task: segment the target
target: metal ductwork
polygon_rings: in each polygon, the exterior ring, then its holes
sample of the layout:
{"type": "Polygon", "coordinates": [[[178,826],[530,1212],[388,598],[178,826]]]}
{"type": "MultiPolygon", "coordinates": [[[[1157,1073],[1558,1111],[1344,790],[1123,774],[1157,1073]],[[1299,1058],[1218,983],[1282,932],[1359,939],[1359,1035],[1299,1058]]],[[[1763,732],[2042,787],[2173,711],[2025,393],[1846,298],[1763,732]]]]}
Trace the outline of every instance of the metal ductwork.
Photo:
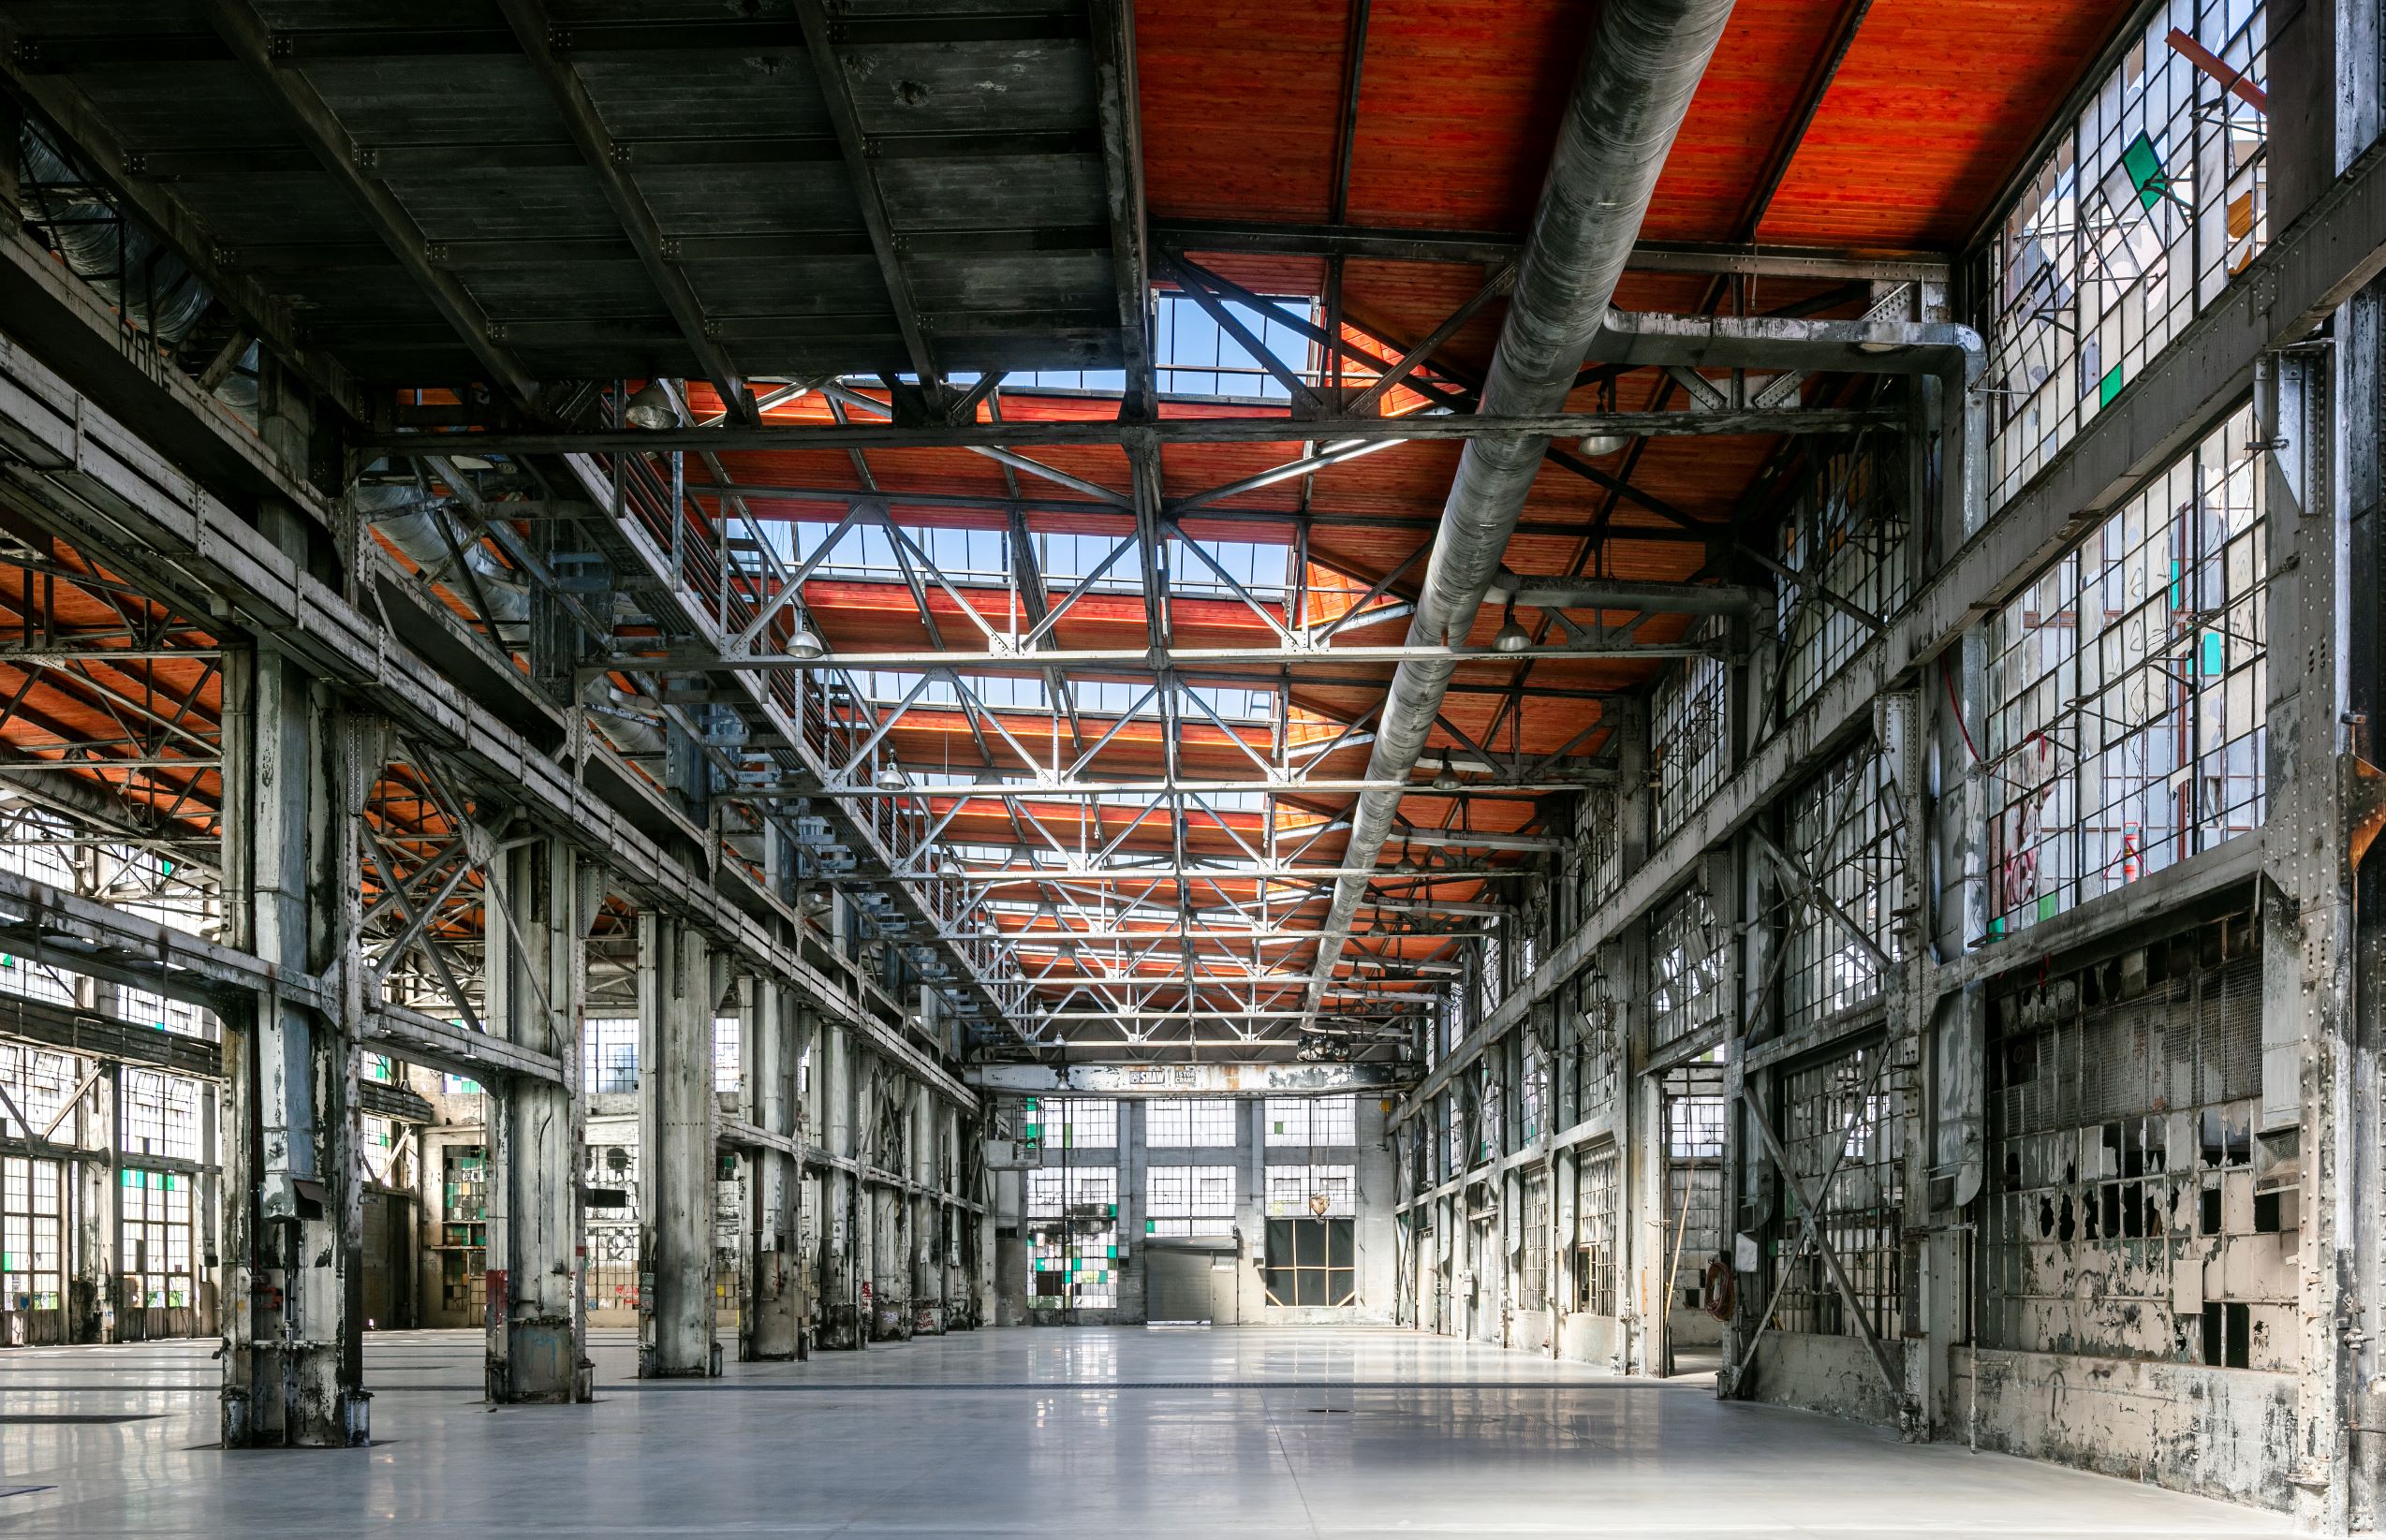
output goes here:
{"type": "Polygon", "coordinates": [[[168,348],[179,343],[205,313],[213,298],[208,288],[145,226],[126,218],[83,172],[28,123],[21,128],[18,144],[27,185],[24,200],[69,270],[120,308],[130,326],[148,332],[168,348]]]}
{"type": "Polygon", "coordinates": [[[349,495],[357,515],[426,572],[443,566],[459,550],[477,579],[491,612],[482,618],[495,623],[521,624],[528,622],[530,608],[526,584],[454,518],[453,500],[405,483],[357,486],[349,495]]]}
{"type": "MultiPolygon", "coordinates": [[[[1478,410],[1495,416],[1558,413],[1602,325],[1668,154],[1732,8],[1732,0],[1605,0],[1570,98],[1478,410]]],[[[1548,445],[1542,437],[1480,437],[1467,440],[1443,514],[1408,634],[1412,646],[1463,642],[1494,580],[1548,445]]],[[[1455,667],[1449,660],[1404,661],[1389,688],[1366,774],[1369,780],[1405,783],[1418,762],[1455,667]]],[[[1344,865],[1353,871],[1338,879],[1305,1005],[1315,1015],[1368,887],[1368,877],[1395,821],[1401,792],[1377,789],[1361,795],[1344,865]]]]}

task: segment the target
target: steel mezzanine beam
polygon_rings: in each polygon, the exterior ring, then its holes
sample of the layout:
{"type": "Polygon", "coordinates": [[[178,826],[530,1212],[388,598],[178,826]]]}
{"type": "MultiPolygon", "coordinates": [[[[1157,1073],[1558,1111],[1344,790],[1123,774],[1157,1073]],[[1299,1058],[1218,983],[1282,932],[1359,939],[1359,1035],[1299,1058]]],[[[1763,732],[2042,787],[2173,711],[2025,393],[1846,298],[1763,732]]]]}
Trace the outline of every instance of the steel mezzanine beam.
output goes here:
{"type": "Polygon", "coordinates": [[[630,178],[592,97],[568,58],[568,32],[558,28],[542,0],[496,0],[533,70],[546,87],[586,168],[591,171],[693,356],[732,416],[747,425],[759,424],[760,418],[742,375],[714,335],[703,306],[643,193],[630,178]]]}
{"type": "MultiPolygon", "coordinates": [[[[534,432],[505,430],[453,432],[395,431],[361,435],[363,447],[384,453],[418,456],[461,452],[515,454],[796,451],[816,449],[994,448],[1166,446],[1195,444],[1296,443],[1324,439],[1357,442],[1540,437],[1575,439],[1602,433],[1644,436],[1728,436],[1842,433],[1904,428],[1911,414],[1893,408],[1783,407],[1648,412],[1558,413],[1513,416],[1431,411],[1400,416],[1309,419],[1267,416],[1163,418],[1143,424],[1097,419],[989,421],[906,426],[799,425],[534,432]]],[[[1909,326],[1848,323],[1849,349],[1867,340],[1903,346],[1909,326]]],[[[1706,338],[1685,339],[1679,350],[1708,346],[1706,338]]]]}
{"type": "Polygon", "coordinates": [[[921,319],[900,237],[896,235],[865,139],[847,67],[837,52],[835,35],[823,0],[792,0],[808,60],[847,169],[896,324],[921,389],[938,390],[942,379],[921,319]]]}
{"type": "MultiPolygon", "coordinates": [[[[1289,257],[1345,257],[1490,266],[1520,256],[1524,242],[1522,233],[1399,228],[1332,224],[1312,225],[1228,220],[1155,219],[1149,225],[1152,242],[1170,251],[1289,257]]],[[[1946,283],[1953,266],[1950,255],[1924,251],[1848,249],[1643,240],[1635,243],[1627,265],[1628,271],[1802,278],[1946,283]]]]}
{"type": "MultiPolygon", "coordinates": [[[[1162,672],[1218,666],[1291,664],[1383,665],[1411,661],[1487,662],[1538,657],[1562,660],[1666,659],[1715,655],[1718,643],[1685,642],[1539,647],[1510,651],[1494,648],[1407,644],[1378,646],[1119,649],[1038,649],[1015,652],[916,652],[625,656],[594,661],[581,666],[591,674],[619,671],[678,672],[746,671],[791,668],[831,672],[858,670],[985,672],[1033,671],[1051,667],[1117,672],[1162,672]]],[[[1348,684],[1362,687],[1378,682],[1354,678],[1348,684]]],[[[1332,688],[1335,682],[1319,680],[1318,685],[1332,688]]]]}
{"type": "Polygon", "coordinates": [[[353,139],[321,96],[297,71],[280,66],[274,56],[274,34],[246,0],[202,0],[212,24],[265,95],[279,101],[319,163],[346,190],[405,272],[490,375],[490,382],[519,403],[535,404],[538,386],[496,339],[488,315],[460,281],[430,261],[426,235],[388,187],[361,170],[353,139]]]}

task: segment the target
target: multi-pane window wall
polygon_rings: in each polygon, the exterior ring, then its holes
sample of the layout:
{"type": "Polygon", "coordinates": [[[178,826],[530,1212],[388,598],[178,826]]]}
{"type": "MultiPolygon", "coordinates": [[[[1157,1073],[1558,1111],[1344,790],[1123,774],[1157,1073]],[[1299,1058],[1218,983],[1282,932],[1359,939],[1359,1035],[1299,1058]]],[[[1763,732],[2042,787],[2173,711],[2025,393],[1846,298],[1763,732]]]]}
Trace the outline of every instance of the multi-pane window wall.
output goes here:
{"type": "Polygon", "coordinates": [[[740,1091],[744,1080],[742,1055],[742,1023],[740,1018],[733,1015],[715,1018],[714,1026],[713,1085],[716,1093],[740,1091]]]}
{"type": "Polygon", "coordinates": [[[1991,1062],[1989,1194],[1981,1234],[1980,1340],[1988,1348],[2285,1371],[2294,1368],[2300,1334],[2293,1201],[2254,1135],[2261,1089],[2261,971],[2250,927],[2240,917],[2146,949],[2143,976],[2126,976],[2114,963],[2057,976],[1996,1001],[1991,1062]]]}
{"type": "Polygon", "coordinates": [[[1029,1230],[1031,1306],[1040,1309],[1109,1309],[1116,1305],[1116,1276],[1121,1261],[1117,1229],[1118,1171],[1112,1166],[1069,1166],[1028,1171],[1025,1213],[1029,1230]]]}
{"type": "Polygon", "coordinates": [[[626,1093],[638,1090],[638,1060],[639,1020],[634,1018],[609,1018],[584,1019],[582,1037],[582,1087],[592,1093],[626,1093]]]}
{"type": "Polygon", "coordinates": [[[1237,1142],[1235,1101],[1222,1098],[1155,1098],[1145,1104],[1145,1145],[1150,1148],[1232,1148],[1237,1142]]]}
{"type": "MultiPolygon", "coordinates": [[[[1904,1163],[1898,1137],[1910,1098],[1911,1065],[1880,1059],[1893,1050],[1876,1041],[1786,1074],[1779,1084],[1782,1140],[1799,1186],[1820,1195],[1817,1229],[1848,1273],[1858,1301],[1878,1337],[1893,1340],[1902,1332],[1904,1163]]],[[[1775,1277],[1782,1279],[1775,1319],[1781,1329],[1826,1335],[1862,1335],[1819,1252],[1800,1244],[1803,1229],[1797,1196],[1784,1183],[1780,1222],[1774,1236],[1775,1277]]]]}
{"type": "Polygon", "coordinates": [[[1356,1141],[1355,1121],[1356,1096],[1345,1095],[1309,1098],[1267,1098],[1264,1105],[1265,1142],[1270,1145],[1301,1146],[1353,1145],[1356,1141]]]}
{"type": "Polygon", "coordinates": [[[1605,972],[1593,965],[1578,975],[1575,983],[1578,1021],[1571,1046],[1570,1065],[1574,1101],[1572,1118],[1577,1121],[1593,1116],[1614,1102],[1620,1091],[1624,1060],[1623,1036],[1624,1004],[1605,972]]]}
{"type": "Polygon", "coordinates": [[[1270,1163],[1266,1167],[1266,1209],[1269,1216],[1279,1217],[1307,1214],[1318,1217],[1356,1217],[1355,1167],[1349,1165],[1300,1165],[1270,1163]]]}
{"type": "Polygon", "coordinates": [[[2269,236],[2265,194],[2266,112],[2261,104],[2267,75],[2265,7],[2257,0],[2172,0],[2157,8],[2034,175],[1998,232],[1989,257],[1992,506],[2001,506],[2089,421],[2261,250],[2269,236]]]}
{"type": "Polygon", "coordinates": [[[1552,1217],[1552,1176],[1547,1169],[1526,1173],[1523,1191],[1520,1278],[1523,1309],[1533,1310],[1547,1308],[1550,1302],[1549,1272],[1552,1217]]]}
{"type": "Polygon", "coordinates": [[[1900,437],[1884,433],[1866,436],[1819,458],[1812,478],[1799,493],[1780,530],[1780,564],[1805,580],[1779,584],[1776,626],[1783,646],[1780,709],[1788,714],[1801,709],[1876,632],[1824,593],[1881,619],[1895,612],[1907,596],[1906,537],[1909,527],[1906,464],[1900,437]]]}
{"type": "Polygon", "coordinates": [[[1117,1101],[1106,1098],[1060,1100],[1043,1097],[1039,1107],[1041,1145],[1048,1151],[1070,1149],[1115,1149],[1118,1144],[1119,1113],[1117,1101]]]}
{"type": "Polygon", "coordinates": [[[198,1082],[160,1073],[126,1067],[121,1073],[123,1122],[120,1148],[130,1154],[195,1161],[199,1157],[199,1110],[201,1089],[198,1082]]]}
{"type": "Polygon", "coordinates": [[[1990,834],[1991,935],[2017,931],[2261,826],[2263,808],[2266,663],[2261,453],[2250,411],[2241,409],[2121,507],[1992,620],[1986,755],[1995,796],[1990,834]]]}
{"type": "Polygon", "coordinates": [[[0,1159],[0,1312],[59,1310],[64,1287],[62,1239],[62,1165],[54,1161],[8,1156],[0,1159]]]}
{"type": "Polygon", "coordinates": [[[1790,1031],[1865,1007],[1879,1000],[1886,983],[1876,949],[1894,960],[1901,950],[1893,921],[1902,882],[1901,842],[1894,791],[1883,755],[1868,741],[1846,755],[1800,790],[1790,803],[1787,839],[1790,855],[1803,861],[1824,902],[1790,901],[1796,920],[1784,934],[1783,1019],[1790,1031]]]}
{"type": "Polygon", "coordinates": [[[1211,1236],[1230,1233],[1234,1225],[1236,1193],[1235,1167],[1230,1166],[1153,1166],[1146,1167],[1145,1234],[1156,1236],[1211,1236]]]}
{"type": "Polygon", "coordinates": [[[1598,905],[1619,888],[1622,881],[1621,822],[1615,787],[1603,785],[1588,788],[1582,796],[1578,917],[1587,917],[1598,905]]]}
{"type": "Polygon", "coordinates": [[[126,1304],[152,1309],[176,1309],[193,1306],[191,1179],[176,1173],[125,1169],[120,1178],[122,1226],[119,1262],[126,1304]]]}
{"type": "Polygon", "coordinates": [[[0,1044],[0,1088],[6,1089],[18,1112],[31,1122],[29,1129],[10,1112],[7,1102],[0,1102],[0,1137],[18,1139],[46,1135],[52,1138],[73,1135],[70,1114],[61,1121],[81,1078],[81,1062],[72,1055],[22,1045],[0,1044]]]}
{"type": "Polygon", "coordinates": [[[1727,1005],[1723,984],[1726,937],[1701,884],[1695,882],[1657,906],[1649,929],[1650,1008],[1652,1047],[1660,1048],[1720,1027],[1727,1005]]]}
{"type": "Polygon", "coordinates": [[[1661,1089],[1668,1140],[1667,1245],[1672,1263],[1673,1309],[1696,1309],[1701,1302],[1702,1276],[1707,1261],[1723,1248],[1723,1160],[1727,1107],[1720,1063],[1701,1062],[1668,1071],[1661,1089]]]}
{"type": "Polygon", "coordinates": [[[1612,1146],[1585,1153],[1576,1169],[1576,1256],[1574,1310],[1596,1314],[1614,1316],[1617,1310],[1618,1217],[1620,1206],[1620,1153],[1612,1146]]]}
{"type": "Polygon", "coordinates": [[[1651,757],[1654,781],[1656,834],[1661,840],[1674,831],[1717,790],[1729,770],[1728,671],[1719,657],[1703,656],[1686,659],[1657,686],[1651,702],[1651,757]]]}

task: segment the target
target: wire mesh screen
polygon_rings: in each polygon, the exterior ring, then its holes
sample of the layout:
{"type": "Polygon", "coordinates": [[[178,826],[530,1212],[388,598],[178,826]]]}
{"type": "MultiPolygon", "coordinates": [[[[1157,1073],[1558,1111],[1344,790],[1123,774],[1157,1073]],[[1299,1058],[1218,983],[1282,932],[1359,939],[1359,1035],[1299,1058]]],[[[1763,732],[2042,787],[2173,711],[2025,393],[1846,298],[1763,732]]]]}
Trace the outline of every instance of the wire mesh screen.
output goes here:
{"type": "MultiPolygon", "coordinates": [[[[1897,1135],[1911,1093],[1911,1064],[1881,1062],[1892,1050],[1878,1041],[1784,1075],[1780,1086],[1780,1137],[1800,1187],[1818,1195],[1817,1230],[1847,1270],[1856,1300],[1877,1335],[1893,1340],[1904,1328],[1903,1231],[1904,1171],[1897,1135]]],[[[1800,1242],[1804,1229],[1797,1195],[1785,1184],[1773,1245],[1775,1274],[1781,1284],[1775,1316],[1777,1329],[1824,1335],[1862,1335],[1819,1252],[1800,1242]]]]}

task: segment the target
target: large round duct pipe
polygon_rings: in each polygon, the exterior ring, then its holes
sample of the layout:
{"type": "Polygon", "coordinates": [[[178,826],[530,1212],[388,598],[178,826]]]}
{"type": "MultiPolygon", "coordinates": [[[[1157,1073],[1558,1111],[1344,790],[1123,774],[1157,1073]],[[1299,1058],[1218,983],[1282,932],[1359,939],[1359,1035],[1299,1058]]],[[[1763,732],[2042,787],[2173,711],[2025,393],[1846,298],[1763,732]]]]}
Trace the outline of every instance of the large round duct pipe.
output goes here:
{"type": "Polygon", "coordinates": [[[473,571],[492,613],[482,618],[494,623],[523,624],[530,616],[526,584],[454,519],[449,499],[407,484],[369,484],[356,487],[349,495],[357,515],[426,572],[439,568],[451,559],[450,541],[473,571]]]}
{"type": "Polygon", "coordinates": [[[51,190],[41,200],[28,193],[24,200],[37,209],[53,243],[68,269],[122,309],[125,321],[169,348],[179,343],[206,311],[213,296],[198,278],[142,225],[128,218],[29,123],[22,127],[18,143],[27,183],[51,190]]]}
{"type": "MultiPolygon", "coordinates": [[[[1496,417],[1560,412],[1606,315],[1670,150],[1732,8],[1732,0],[1605,0],[1570,98],[1478,410],[1496,417]]],[[[1411,645],[1463,644],[1491,585],[1548,446],[1542,437],[1480,437],[1467,440],[1447,501],[1408,635],[1411,645]]],[[[1455,665],[1440,659],[1402,662],[1387,694],[1365,779],[1405,783],[1419,760],[1455,665]]],[[[1311,1013],[1318,1006],[1369,886],[1368,877],[1394,823],[1402,793],[1379,789],[1362,794],[1329,915],[1306,1003],[1311,1013]]]]}

